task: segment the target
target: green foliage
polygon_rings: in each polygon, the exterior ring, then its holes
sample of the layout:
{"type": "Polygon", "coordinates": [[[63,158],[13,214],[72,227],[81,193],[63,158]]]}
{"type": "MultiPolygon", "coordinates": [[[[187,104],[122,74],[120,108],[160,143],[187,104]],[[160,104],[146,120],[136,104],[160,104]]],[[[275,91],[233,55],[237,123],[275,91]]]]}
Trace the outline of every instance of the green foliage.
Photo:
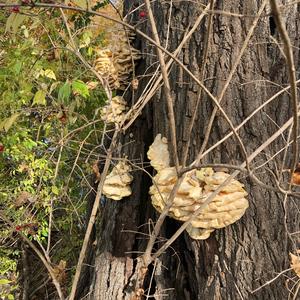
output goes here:
{"type": "Polygon", "coordinates": [[[79,95],[86,99],[87,98],[90,96],[88,88],[86,84],[80,80],[74,80],[72,83],[72,89],[74,94],[79,95]]]}
{"type": "Polygon", "coordinates": [[[60,86],[58,93],[58,102],[60,102],[62,104],[69,104],[69,100],[71,95],[71,85],[67,80],[65,83],[60,86]]]}
{"type": "Polygon", "coordinates": [[[1,265],[0,272],[0,298],[3,299],[15,299],[14,294],[18,287],[16,280],[17,269],[17,265],[16,260],[18,257],[18,253],[19,252],[15,251],[14,252],[9,249],[1,249],[0,247],[0,267],[1,265]]]}
{"type": "MultiPolygon", "coordinates": [[[[64,258],[70,267],[76,260],[84,226],[86,196],[90,191],[89,177],[92,171],[91,166],[95,158],[91,153],[98,143],[98,132],[102,127],[101,121],[88,124],[99,119],[98,110],[106,101],[105,95],[100,85],[91,87],[88,83],[97,79],[86,69],[68,49],[68,42],[66,29],[61,23],[60,15],[55,10],[50,17],[49,12],[33,10],[39,17],[32,18],[18,14],[0,14],[0,36],[5,36],[0,49],[0,146],[0,210],[14,226],[5,226],[5,221],[0,219],[1,238],[4,242],[0,249],[0,287],[5,286],[5,294],[0,296],[9,299],[13,297],[18,286],[16,281],[4,276],[4,274],[17,274],[17,264],[19,253],[18,233],[22,234],[46,249],[48,241],[52,245],[51,260],[57,262],[64,258]],[[82,142],[84,146],[79,152],[79,146],[82,142]],[[45,17],[48,21],[44,22],[45,17]]],[[[89,30],[82,30],[76,41],[87,60],[91,59],[94,48],[101,38],[93,36],[89,30]]]]}

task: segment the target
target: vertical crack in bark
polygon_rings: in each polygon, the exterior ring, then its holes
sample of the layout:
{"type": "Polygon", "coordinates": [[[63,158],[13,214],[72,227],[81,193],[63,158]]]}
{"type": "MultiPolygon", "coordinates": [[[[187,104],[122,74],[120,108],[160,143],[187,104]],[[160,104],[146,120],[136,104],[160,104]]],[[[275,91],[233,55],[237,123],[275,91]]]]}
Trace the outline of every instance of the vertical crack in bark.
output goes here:
{"type": "Polygon", "coordinates": [[[276,24],[273,16],[270,16],[269,19],[269,23],[270,33],[273,37],[275,35],[276,31],[276,24]]]}
{"type": "Polygon", "coordinates": [[[127,282],[126,282],[122,291],[123,295],[123,298],[126,299],[126,295],[129,294],[131,294],[133,292],[136,285],[136,281],[137,261],[136,259],[132,259],[132,268],[131,275],[128,277],[127,282]]]}
{"type": "Polygon", "coordinates": [[[107,273],[106,284],[106,290],[109,290],[110,288],[110,281],[111,271],[112,267],[111,264],[109,264],[107,273]]]}

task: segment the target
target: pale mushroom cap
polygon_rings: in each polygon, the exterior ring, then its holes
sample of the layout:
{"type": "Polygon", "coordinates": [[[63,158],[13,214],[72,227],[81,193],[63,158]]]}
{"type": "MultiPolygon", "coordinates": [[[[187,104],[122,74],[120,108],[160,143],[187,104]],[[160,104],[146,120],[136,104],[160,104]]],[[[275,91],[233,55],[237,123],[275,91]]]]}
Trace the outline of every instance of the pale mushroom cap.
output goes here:
{"type": "Polygon", "coordinates": [[[133,178],[130,174],[126,173],[124,174],[117,174],[109,176],[108,175],[105,181],[105,183],[108,185],[116,185],[125,186],[131,183],[133,178]]]}
{"type": "Polygon", "coordinates": [[[214,173],[213,169],[209,167],[207,168],[201,168],[201,169],[196,171],[196,174],[197,178],[201,180],[201,181],[205,181],[205,178],[212,176],[214,173]]]}
{"type": "MultiPolygon", "coordinates": [[[[205,190],[216,190],[230,175],[224,172],[216,172],[211,176],[205,177],[204,180],[206,184],[205,190]]],[[[244,185],[238,181],[234,179],[231,179],[229,183],[221,189],[221,191],[228,192],[232,192],[240,190],[240,191],[244,191],[244,188],[243,190],[244,185]]]]}
{"type": "Polygon", "coordinates": [[[122,186],[112,185],[107,185],[103,187],[103,194],[110,199],[116,200],[120,200],[125,197],[130,196],[132,193],[130,186],[120,187],[122,186]]]}
{"type": "Polygon", "coordinates": [[[121,105],[122,103],[125,107],[127,103],[126,102],[123,97],[119,96],[115,96],[114,98],[113,96],[114,102],[115,103],[117,103],[121,105]]]}
{"type": "MultiPolygon", "coordinates": [[[[193,206],[195,202],[193,199],[191,199],[180,197],[175,197],[173,200],[173,206],[180,207],[182,206],[183,207],[193,206]]],[[[161,192],[162,193],[156,193],[151,196],[152,201],[153,200],[155,199],[156,202],[161,201],[165,204],[167,202],[169,195],[169,193],[165,193],[161,192]]]]}
{"type": "Polygon", "coordinates": [[[126,107],[126,102],[123,98],[119,96],[116,96],[112,98],[110,103],[103,107],[101,111],[101,118],[104,122],[109,124],[110,123],[120,124],[123,119],[124,119],[127,108],[126,107]]]}
{"type": "Polygon", "coordinates": [[[118,75],[118,80],[120,83],[119,89],[125,89],[125,88],[131,80],[130,77],[133,71],[134,67],[134,61],[140,59],[141,57],[140,51],[134,48],[130,45],[130,41],[134,35],[128,32],[124,32],[124,28],[121,28],[120,31],[112,35],[111,40],[110,48],[112,49],[113,55],[112,60],[118,75]]]}
{"type": "Polygon", "coordinates": [[[161,134],[158,134],[155,138],[147,153],[147,155],[150,161],[151,166],[156,170],[159,171],[169,167],[170,161],[167,139],[163,137],[162,139],[161,134]]]}
{"type": "MultiPolygon", "coordinates": [[[[231,194],[220,194],[215,197],[192,222],[193,227],[210,228],[222,228],[231,224],[238,220],[245,212],[248,206],[248,201],[244,197],[244,193],[240,192],[236,192],[231,194]]],[[[203,195],[203,199],[202,203],[196,202],[191,198],[177,194],[172,203],[170,211],[175,219],[182,221],[186,221],[191,214],[201,207],[201,204],[207,199],[208,195],[203,195]]],[[[161,211],[168,200],[169,193],[163,192],[158,193],[157,187],[152,186],[150,191],[152,202],[155,207],[160,207],[161,211]]],[[[201,188],[199,188],[199,193],[201,193],[201,188]]]]}
{"type": "Polygon", "coordinates": [[[131,181],[132,183],[133,177],[128,173],[131,171],[131,167],[124,161],[120,161],[112,170],[110,174],[108,174],[104,182],[103,190],[103,194],[107,197],[114,200],[120,200],[125,197],[129,196],[132,192],[130,186],[131,181]]]}
{"type": "Polygon", "coordinates": [[[297,275],[299,278],[300,276],[300,265],[299,250],[298,251],[297,250],[298,254],[299,255],[295,255],[291,253],[290,252],[291,265],[290,263],[291,267],[297,275]]]}
{"type": "Polygon", "coordinates": [[[186,229],[187,233],[189,234],[191,238],[199,240],[203,240],[207,239],[214,230],[215,229],[203,229],[195,228],[190,225],[188,225],[188,227],[186,229]]]}

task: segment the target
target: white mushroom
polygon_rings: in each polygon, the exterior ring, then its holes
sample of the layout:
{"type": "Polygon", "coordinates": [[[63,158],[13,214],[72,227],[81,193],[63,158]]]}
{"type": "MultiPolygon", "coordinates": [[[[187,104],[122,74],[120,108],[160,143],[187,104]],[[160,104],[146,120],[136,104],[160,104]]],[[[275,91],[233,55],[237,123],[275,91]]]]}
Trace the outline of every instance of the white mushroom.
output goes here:
{"type": "Polygon", "coordinates": [[[120,96],[116,96],[112,98],[110,103],[103,107],[101,111],[101,118],[104,122],[108,124],[111,123],[120,124],[121,122],[124,118],[126,110],[127,110],[126,105],[126,101],[120,96]]]}
{"type": "Polygon", "coordinates": [[[170,161],[167,139],[163,137],[162,139],[161,134],[158,134],[155,138],[147,153],[147,155],[150,161],[151,166],[157,171],[161,171],[161,170],[169,167],[170,161]]]}
{"type": "Polygon", "coordinates": [[[124,161],[120,161],[112,170],[110,174],[108,174],[104,182],[103,190],[103,194],[108,198],[115,200],[120,200],[125,197],[129,196],[132,192],[130,186],[131,181],[132,183],[133,177],[128,173],[131,171],[131,167],[124,161]]]}

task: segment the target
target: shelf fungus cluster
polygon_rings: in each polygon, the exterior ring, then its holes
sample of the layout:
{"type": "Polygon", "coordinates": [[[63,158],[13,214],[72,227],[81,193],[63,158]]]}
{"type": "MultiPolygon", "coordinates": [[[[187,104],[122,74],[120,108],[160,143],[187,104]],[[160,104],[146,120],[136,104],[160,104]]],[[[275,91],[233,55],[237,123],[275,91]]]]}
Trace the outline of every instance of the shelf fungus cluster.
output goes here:
{"type": "Polygon", "coordinates": [[[299,259],[300,250],[297,250],[297,255],[295,255],[291,253],[290,252],[291,267],[300,279],[300,257],[299,259]]]}
{"type": "Polygon", "coordinates": [[[132,175],[129,172],[131,171],[131,167],[124,161],[120,161],[112,170],[110,174],[108,174],[104,182],[103,190],[103,194],[108,198],[115,200],[120,200],[125,197],[129,196],[132,193],[130,185],[133,179],[132,175]]]}
{"type": "Polygon", "coordinates": [[[139,60],[141,57],[140,51],[131,46],[131,42],[134,37],[134,34],[130,32],[124,30],[124,28],[120,28],[112,33],[110,38],[111,42],[108,47],[104,49],[98,50],[97,55],[97,59],[95,60],[94,67],[101,77],[108,81],[109,86],[113,90],[117,89],[121,90],[125,90],[131,80],[130,78],[134,69],[134,61],[139,60]]]}
{"type": "MultiPolygon", "coordinates": [[[[243,184],[233,179],[226,184],[207,206],[203,210],[189,225],[186,230],[191,237],[195,239],[207,239],[214,230],[225,227],[235,222],[242,217],[248,206],[248,202],[246,198],[247,192],[243,189],[243,184]]],[[[224,172],[216,172],[211,168],[204,168],[199,170],[193,170],[185,174],[182,182],[179,187],[168,213],[170,217],[183,222],[187,221],[191,216],[207,199],[230,175],[224,172]]],[[[152,204],[157,211],[161,212],[167,203],[170,194],[178,178],[177,177],[175,168],[169,166],[169,156],[167,140],[159,134],[156,137],[147,154],[151,164],[157,172],[153,179],[154,183],[149,192],[151,196],[152,204]]]]}
{"type": "Polygon", "coordinates": [[[97,51],[97,58],[94,63],[94,68],[95,70],[103,79],[107,81],[109,85],[112,90],[117,89],[119,88],[120,84],[118,80],[118,73],[113,62],[113,54],[111,50],[107,48],[108,49],[102,49],[97,51]]]}
{"type": "Polygon", "coordinates": [[[111,102],[102,108],[101,113],[101,118],[105,123],[109,124],[111,123],[120,124],[124,117],[127,109],[126,106],[126,101],[120,96],[116,96],[112,98],[111,102]]]}

